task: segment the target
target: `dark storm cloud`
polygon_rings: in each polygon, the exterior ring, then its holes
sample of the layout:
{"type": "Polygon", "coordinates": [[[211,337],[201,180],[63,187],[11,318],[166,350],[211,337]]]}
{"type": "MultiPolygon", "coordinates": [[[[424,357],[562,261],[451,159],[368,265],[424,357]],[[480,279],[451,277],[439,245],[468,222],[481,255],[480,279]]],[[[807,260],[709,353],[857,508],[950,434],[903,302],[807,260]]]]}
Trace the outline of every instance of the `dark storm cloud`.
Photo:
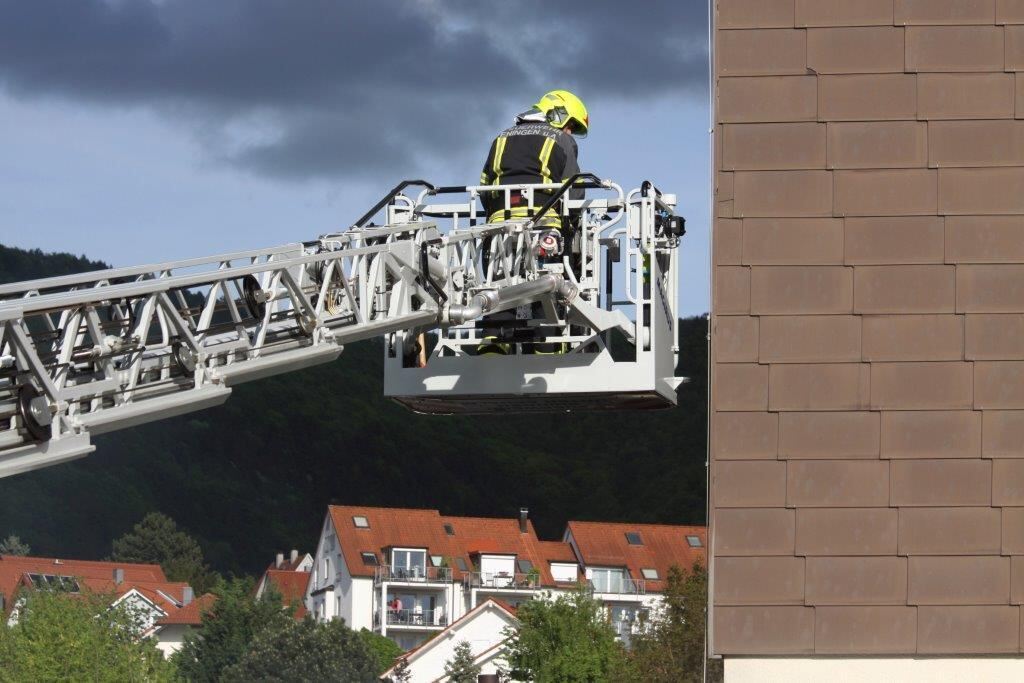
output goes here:
{"type": "Polygon", "coordinates": [[[699,91],[704,77],[704,6],[700,0],[636,3],[642,12],[614,0],[568,3],[405,0],[401,2],[250,0],[0,0],[0,83],[16,98],[44,96],[103,104],[143,106],[187,122],[201,133],[211,157],[265,175],[303,178],[349,176],[385,169],[407,169],[436,157],[448,158],[480,145],[480,139],[549,86],[579,88],[593,99],[699,91]],[[255,121],[272,122],[273,135],[231,134],[255,121]]]}

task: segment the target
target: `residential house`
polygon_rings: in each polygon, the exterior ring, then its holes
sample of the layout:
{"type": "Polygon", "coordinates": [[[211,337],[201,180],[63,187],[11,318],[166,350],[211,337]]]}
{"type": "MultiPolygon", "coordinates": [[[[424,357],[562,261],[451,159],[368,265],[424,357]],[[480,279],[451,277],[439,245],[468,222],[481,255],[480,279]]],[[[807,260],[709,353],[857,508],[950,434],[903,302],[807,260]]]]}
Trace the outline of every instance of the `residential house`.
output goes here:
{"type": "Polygon", "coordinates": [[[20,592],[42,589],[57,590],[73,594],[89,591],[112,596],[112,606],[127,602],[137,609],[142,619],[141,637],[156,637],[160,649],[168,656],[182,646],[185,630],[198,624],[198,619],[186,620],[187,614],[196,613],[202,604],[208,604],[213,596],[202,596],[201,602],[196,600],[193,589],[187,583],[169,581],[159,565],[0,555],[0,611],[7,625],[14,625],[19,619],[21,603],[20,592]]]}
{"type": "Polygon", "coordinates": [[[705,559],[705,527],[571,522],[561,541],[540,541],[524,508],[517,518],[446,517],[436,510],[331,505],[325,517],[306,594],[306,606],[317,619],[343,618],[352,629],[366,628],[391,638],[408,651],[492,598],[512,607],[535,597],[572,590],[584,580],[607,608],[608,617],[622,638],[628,640],[659,601],[669,567],[675,564],[685,568],[705,559]]]}
{"type": "MultiPolygon", "coordinates": [[[[495,675],[508,668],[502,657],[506,629],[517,625],[515,609],[493,598],[488,598],[432,638],[405,655],[412,681],[439,683],[449,680],[445,674],[445,664],[452,659],[455,647],[463,641],[469,643],[475,664],[481,667],[480,675],[495,675]]],[[[396,668],[392,667],[380,676],[381,680],[390,680],[396,668]]]]}
{"type": "Polygon", "coordinates": [[[302,619],[307,613],[305,602],[313,560],[312,556],[307,553],[300,555],[294,548],[287,559],[282,553],[278,553],[275,560],[265,571],[258,583],[255,594],[257,598],[262,597],[268,588],[272,586],[281,594],[283,605],[288,606],[296,605],[294,616],[297,620],[302,619]]]}

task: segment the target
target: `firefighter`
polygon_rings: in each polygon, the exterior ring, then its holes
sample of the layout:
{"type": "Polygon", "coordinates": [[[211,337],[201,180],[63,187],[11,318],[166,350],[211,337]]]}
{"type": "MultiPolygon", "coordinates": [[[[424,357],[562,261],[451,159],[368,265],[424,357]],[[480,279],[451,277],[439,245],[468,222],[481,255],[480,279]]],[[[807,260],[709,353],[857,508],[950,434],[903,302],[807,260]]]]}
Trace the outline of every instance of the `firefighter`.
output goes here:
{"type": "MultiPolygon", "coordinates": [[[[547,93],[530,109],[516,116],[515,125],[500,133],[492,143],[481,174],[481,185],[559,183],[579,172],[577,143],[573,137],[585,138],[589,128],[589,117],[586,107],[577,96],[567,90],[554,90],[547,93]]],[[[504,204],[504,194],[499,192],[485,194],[482,199],[489,222],[529,217],[531,213],[525,198],[518,191],[511,194],[508,210],[504,204]]],[[[549,230],[542,235],[541,242],[545,246],[546,256],[559,256],[564,242],[561,221],[556,213],[543,218],[541,224],[549,230]]],[[[536,192],[534,198],[534,210],[543,204],[549,193],[536,192]]],[[[579,199],[583,197],[583,189],[570,190],[570,198],[579,199]]]]}
{"type": "MultiPolygon", "coordinates": [[[[492,143],[481,174],[480,185],[560,183],[579,172],[577,144],[574,137],[585,138],[589,128],[589,115],[583,102],[568,90],[554,90],[547,93],[530,109],[517,115],[514,125],[500,133],[492,143]]],[[[506,209],[504,192],[483,193],[482,198],[488,222],[529,218],[553,192],[534,192],[532,209],[521,192],[513,191],[506,209]]],[[[542,258],[555,258],[561,255],[565,245],[571,244],[571,226],[563,224],[557,212],[549,211],[537,227],[543,229],[538,241],[542,258]]],[[[497,335],[487,334],[478,350],[479,355],[506,355],[511,348],[498,340],[497,335]]],[[[563,345],[538,344],[523,345],[527,353],[564,353],[563,345]]],[[[569,190],[571,199],[583,199],[584,189],[569,190]]]]}

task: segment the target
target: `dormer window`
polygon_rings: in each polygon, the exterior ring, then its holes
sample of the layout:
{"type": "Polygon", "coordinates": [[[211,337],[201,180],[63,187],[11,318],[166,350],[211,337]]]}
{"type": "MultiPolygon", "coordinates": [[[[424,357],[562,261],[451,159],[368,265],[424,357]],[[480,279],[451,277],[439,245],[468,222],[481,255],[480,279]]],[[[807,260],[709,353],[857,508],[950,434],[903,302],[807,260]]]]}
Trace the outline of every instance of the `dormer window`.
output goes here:
{"type": "Polygon", "coordinates": [[[367,551],[361,552],[361,557],[364,565],[371,566],[378,566],[379,562],[375,553],[367,551]]]}
{"type": "Polygon", "coordinates": [[[641,571],[643,578],[647,580],[659,580],[658,570],[654,568],[642,568],[641,571]]]}
{"type": "Polygon", "coordinates": [[[626,532],[625,535],[628,545],[643,545],[643,542],[639,532],[626,532]]]}
{"type": "Polygon", "coordinates": [[[393,573],[396,578],[421,578],[426,576],[426,565],[427,555],[426,550],[420,549],[392,549],[392,569],[393,573]]]}
{"type": "Polygon", "coordinates": [[[352,517],[354,526],[357,528],[363,528],[367,529],[371,527],[370,526],[368,520],[365,516],[361,516],[357,515],[352,517]]]}
{"type": "Polygon", "coordinates": [[[693,535],[687,535],[686,538],[687,542],[690,547],[702,547],[703,545],[701,540],[699,536],[693,535]]]}
{"type": "Polygon", "coordinates": [[[517,568],[520,573],[525,574],[529,574],[533,569],[532,562],[528,559],[517,559],[517,568]]]}

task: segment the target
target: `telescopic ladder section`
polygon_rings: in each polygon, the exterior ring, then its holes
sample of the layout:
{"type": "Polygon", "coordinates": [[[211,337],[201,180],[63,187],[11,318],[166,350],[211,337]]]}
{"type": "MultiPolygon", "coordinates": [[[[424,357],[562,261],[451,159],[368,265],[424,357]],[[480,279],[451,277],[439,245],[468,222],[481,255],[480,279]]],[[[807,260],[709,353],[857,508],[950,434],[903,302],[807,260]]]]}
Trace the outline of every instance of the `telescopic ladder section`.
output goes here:
{"type": "Polygon", "coordinates": [[[541,406],[537,396],[548,395],[546,410],[569,398],[568,407],[629,407],[627,400],[603,404],[600,397],[641,392],[667,406],[675,403],[674,352],[676,272],[670,203],[649,187],[625,197],[614,185],[587,175],[582,184],[617,191],[616,200],[569,200],[566,185],[500,187],[497,191],[520,192],[531,200],[535,189],[555,192],[546,213],[576,216],[582,226],[579,257],[555,264],[537,256],[536,216],[490,224],[474,224],[476,210],[427,203],[429,198],[459,189],[473,205],[483,188],[436,188],[417,180],[400,184],[350,229],[309,242],[136,267],[105,270],[0,286],[0,478],[81,457],[94,449],[90,436],[221,404],[237,383],[333,361],[346,343],[378,336],[386,337],[386,392],[412,408],[428,412],[487,412],[502,404],[527,411],[541,406]],[[511,317],[521,323],[500,322],[501,331],[543,332],[545,343],[564,344],[568,353],[525,355],[526,342],[513,342],[506,357],[476,354],[490,320],[511,317]],[[627,369],[610,374],[612,330],[619,330],[637,376],[631,384],[627,369]],[[607,278],[598,253],[614,251],[619,240],[627,244],[619,269],[635,270],[635,277],[607,278]],[[618,288],[634,319],[617,309],[611,291],[618,288]],[[411,184],[428,187],[416,200],[402,193],[411,184]],[[611,232],[605,229],[625,216],[626,228],[611,232]],[[368,224],[383,208],[387,225],[368,224]]]}

